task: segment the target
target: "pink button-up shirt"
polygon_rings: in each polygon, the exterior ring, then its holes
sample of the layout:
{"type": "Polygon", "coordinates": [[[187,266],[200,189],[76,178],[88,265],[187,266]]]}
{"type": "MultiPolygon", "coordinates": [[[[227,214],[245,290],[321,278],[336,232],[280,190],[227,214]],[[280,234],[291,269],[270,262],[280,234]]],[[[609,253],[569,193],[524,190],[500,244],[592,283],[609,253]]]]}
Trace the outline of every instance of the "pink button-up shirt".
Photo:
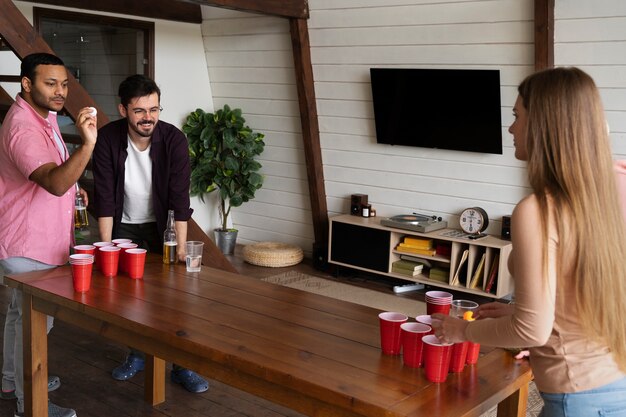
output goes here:
{"type": "Polygon", "coordinates": [[[32,172],[42,165],[52,162],[58,165],[62,164],[68,154],[64,144],[65,155],[62,155],[55,141],[53,130],[61,137],[55,113],[50,112],[48,119],[44,119],[24,100],[18,95],[15,102],[11,107],[0,129],[0,260],[12,257],[25,257],[53,265],[61,265],[67,262],[70,248],[74,238],[73,231],[74,188],[70,188],[64,195],[56,197],[28,178],[32,172]]]}

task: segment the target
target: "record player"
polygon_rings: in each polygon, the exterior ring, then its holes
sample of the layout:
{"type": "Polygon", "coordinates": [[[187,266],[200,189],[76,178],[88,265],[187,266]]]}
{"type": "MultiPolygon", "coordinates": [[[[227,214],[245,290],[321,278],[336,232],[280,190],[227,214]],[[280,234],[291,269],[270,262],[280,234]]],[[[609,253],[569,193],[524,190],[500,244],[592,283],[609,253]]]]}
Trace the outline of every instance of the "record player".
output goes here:
{"type": "Polygon", "coordinates": [[[443,221],[441,217],[424,215],[422,214],[415,213],[408,215],[398,215],[391,217],[382,219],[380,223],[386,226],[397,228],[410,230],[424,233],[442,229],[447,227],[447,221],[443,221]]]}

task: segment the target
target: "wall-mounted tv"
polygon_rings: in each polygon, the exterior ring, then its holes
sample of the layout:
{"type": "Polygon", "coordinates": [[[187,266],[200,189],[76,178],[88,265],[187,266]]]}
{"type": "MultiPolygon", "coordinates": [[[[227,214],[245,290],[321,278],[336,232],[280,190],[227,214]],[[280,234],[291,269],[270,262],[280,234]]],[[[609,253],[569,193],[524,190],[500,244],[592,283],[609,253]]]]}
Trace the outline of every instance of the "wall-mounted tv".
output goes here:
{"type": "Polygon", "coordinates": [[[417,69],[395,68],[371,68],[370,72],[377,140],[377,143],[498,154],[502,154],[502,132],[499,70],[471,69],[417,69]]]}

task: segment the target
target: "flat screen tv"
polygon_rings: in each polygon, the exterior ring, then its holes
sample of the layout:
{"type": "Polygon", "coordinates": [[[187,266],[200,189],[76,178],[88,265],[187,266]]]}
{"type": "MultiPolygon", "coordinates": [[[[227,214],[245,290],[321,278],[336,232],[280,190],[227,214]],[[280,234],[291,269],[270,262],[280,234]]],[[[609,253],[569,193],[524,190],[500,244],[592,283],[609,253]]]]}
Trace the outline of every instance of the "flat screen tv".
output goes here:
{"type": "Polygon", "coordinates": [[[385,144],[422,147],[496,154],[502,154],[502,132],[499,70],[467,69],[428,69],[370,68],[377,142],[385,144]]]}

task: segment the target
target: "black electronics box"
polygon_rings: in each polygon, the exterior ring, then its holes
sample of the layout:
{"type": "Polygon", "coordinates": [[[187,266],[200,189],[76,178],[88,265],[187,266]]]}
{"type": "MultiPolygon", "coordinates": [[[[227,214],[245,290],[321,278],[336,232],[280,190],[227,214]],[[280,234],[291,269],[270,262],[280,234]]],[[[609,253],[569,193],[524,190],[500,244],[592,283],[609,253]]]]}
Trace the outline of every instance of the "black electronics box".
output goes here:
{"type": "Polygon", "coordinates": [[[501,238],[507,240],[511,240],[511,217],[509,216],[503,216],[502,219],[501,238]]]}
{"type": "Polygon", "coordinates": [[[350,215],[362,216],[362,207],[367,206],[368,202],[368,195],[364,194],[352,194],[351,196],[350,215]]]}

